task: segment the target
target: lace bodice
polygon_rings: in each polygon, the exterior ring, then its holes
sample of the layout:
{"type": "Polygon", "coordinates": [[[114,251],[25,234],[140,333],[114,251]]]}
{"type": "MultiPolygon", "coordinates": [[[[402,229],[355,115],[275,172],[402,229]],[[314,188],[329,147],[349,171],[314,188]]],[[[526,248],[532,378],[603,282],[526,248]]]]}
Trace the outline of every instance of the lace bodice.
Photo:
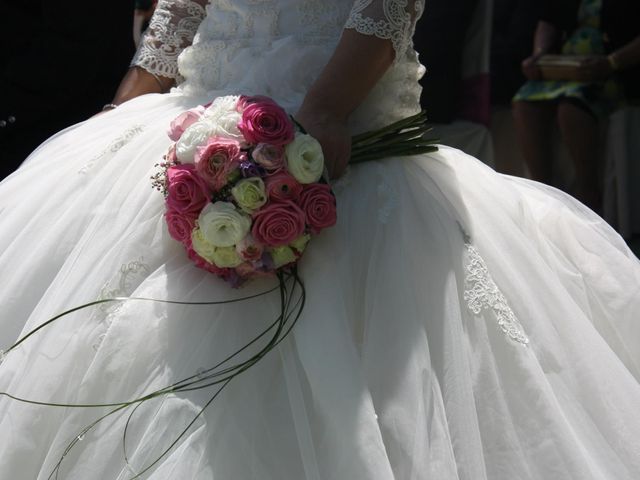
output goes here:
{"type": "Polygon", "coordinates": [[[133,62],[155,74],[177,78],[180,90],[188,94],[197,95],[231,93],[258,93],[273,96],[286,107],[296,108],[333,51],[344,28],[353,29],[360,33],[390,40],[396,53],[394,65],[354,116],[353,121],[356,129],[389,122],[391,116],[407,116],[417,111],[420,92],[418,81],[423,72],[411,43],[416,21],[422,12],[423,0],[351,0],[210,0],[180,0],[176,1],[160,0],[157,11],[133,62]]]}

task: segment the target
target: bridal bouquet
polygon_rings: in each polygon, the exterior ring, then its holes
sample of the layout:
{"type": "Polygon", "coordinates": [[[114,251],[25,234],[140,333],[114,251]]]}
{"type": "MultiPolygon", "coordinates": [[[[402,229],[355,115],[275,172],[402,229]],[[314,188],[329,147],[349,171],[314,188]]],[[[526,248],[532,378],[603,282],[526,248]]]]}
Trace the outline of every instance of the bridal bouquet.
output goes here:
{"type": "Polygon", "coordinates": [[[263,96],[225,96],[216,98],[211,104],[194,108],[179,115],[169,126],[169,137],[173,140],[159,174],[154,177],[154,185],[165,194],[166,206],[165,217],[170,235],[184,245],[189,257],[196,265],[221,277],[236,287],[251,278],[273,274],[299,260],[311,236],[336,223],[336,207],[335,198],[328,184],[323,180],[324,160],[320,144],[312,136],[297,130],[293,121],[281,107],[271,99],[263,96]]]}
{"type": "MultiPolygon", "coordinates": [[[[295,264],[302,255],[311,237],[336,223],[336,200],[323,175],[325,168],[322,149],[318,141],[307,133],[272,99],[264,96],[230,96],[218,97],[207,105],[201,105],[182,113],[170,123],[168,134],[172,141],[164,162],[160,163],[161,171],[153,177],[154,186],[164,194],[166,203],[165,217],[170,235],[184,246],[190,259],[199,267],[208,270],[237,287],[250,278],[275,274],[295,264]]],[[[352,164],[388,156],[410,155],[434,150],[433,141],[423,139],[426,119],[422,113],[378,130],[353,137],[352,164]]]]}

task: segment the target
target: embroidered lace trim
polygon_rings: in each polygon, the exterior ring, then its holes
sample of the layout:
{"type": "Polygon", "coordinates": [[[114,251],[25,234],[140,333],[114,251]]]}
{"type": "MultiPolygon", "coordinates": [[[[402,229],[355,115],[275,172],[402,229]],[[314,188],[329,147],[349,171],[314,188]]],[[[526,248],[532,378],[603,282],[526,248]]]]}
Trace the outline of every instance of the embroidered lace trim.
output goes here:
{"type": "Polygon", "coordinates": [[[465,244],[468,256],[466,270],[464,297],[468,304],[468,308],[476,315],[480,314],[483,310],[491,310],[495,314],[499,328],[511,339],[526,346],[530,341],[524,332],[523,328],[504,296],[494,281],[483,258],[475,247],[466,240],[465,244]]]}
{"type": "Polygon", "coordinates": [[[412,39],[416,22],[422,14],[424,7],[424,0],[356,0],[346,23],[345,29],[353,29],[362,34],[375,36],[382,39],[391,40],[394,49],[396,61],[405,55],[412,46],[412,39]]]}
{"type": "Polygon", "coordinates": [[[155,75],[172,78],[180,82],[182,78],[179,73],[177,59],[181,52],[191,44],[198,28],[206,14],[205,10],[208,0],[159,0],[158,4],[149,25],[142,39],[140,46],[130,65],[140,67],[155,75]]]}
{"type": "Polygon", "coordinates": [[[116,153],[138,135],[144,131],[144,125],[135,124],[124,132],[123,134],[119,136],[108,145],[107,148],[95,156],[80,169],[77,173],[86,174],[94,167],[98,161],[103,160],[105,156],[116,153]]]}

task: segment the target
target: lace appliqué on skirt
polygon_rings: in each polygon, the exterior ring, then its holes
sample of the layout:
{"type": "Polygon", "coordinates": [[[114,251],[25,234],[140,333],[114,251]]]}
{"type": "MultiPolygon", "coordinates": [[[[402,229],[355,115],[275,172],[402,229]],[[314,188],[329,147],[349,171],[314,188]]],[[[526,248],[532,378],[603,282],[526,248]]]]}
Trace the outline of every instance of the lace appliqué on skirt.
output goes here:
{"type": "Polygon", "coordinates": [[[494,281],[483,258],[475,247],[469,241],[465,241],[467,255],[464,298],[472,312],[477,315],[484,310],[491,310],[495,314],[499,328],[510,338],[526,347],[530,341],[524,332],[522,326],[502,293],[494,281]]]}
{"type": "MultiPolygon", "coordinates": [[[[101,290],[98,300],[102,300],[110,298],[129,296],[146,277],[150,274],[151,270],[150,266],[144,262],[143,256],[136,260],[132,261],[121,266],[117,277],[106,283],[101,290]]],[[[104,316],[103,322],[107,328],[98,336],[97,341],[92,345],[93,349],[97,351],[100,347],[115,316],[123,305],[122,302],[110,303],[102,303],[98,308],[104,316]]]]}

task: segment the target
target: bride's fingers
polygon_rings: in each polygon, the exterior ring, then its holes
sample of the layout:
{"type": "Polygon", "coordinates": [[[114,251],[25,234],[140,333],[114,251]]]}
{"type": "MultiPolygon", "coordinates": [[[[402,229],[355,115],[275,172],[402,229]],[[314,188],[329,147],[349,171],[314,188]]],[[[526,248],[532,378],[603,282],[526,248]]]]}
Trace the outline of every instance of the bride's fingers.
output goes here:
{"type": "Polygon", "coordinates": [[[336,178],[342,175],[349,161],[351,148],[351,138],[348,128],[342,122],[336,121],[328,121],[323,118],[319,120],[314,116],[300,115],[297,119],[307,132],[310,135],[316,139],[321,145],[325,162],[330,178],[336,178]]]}

